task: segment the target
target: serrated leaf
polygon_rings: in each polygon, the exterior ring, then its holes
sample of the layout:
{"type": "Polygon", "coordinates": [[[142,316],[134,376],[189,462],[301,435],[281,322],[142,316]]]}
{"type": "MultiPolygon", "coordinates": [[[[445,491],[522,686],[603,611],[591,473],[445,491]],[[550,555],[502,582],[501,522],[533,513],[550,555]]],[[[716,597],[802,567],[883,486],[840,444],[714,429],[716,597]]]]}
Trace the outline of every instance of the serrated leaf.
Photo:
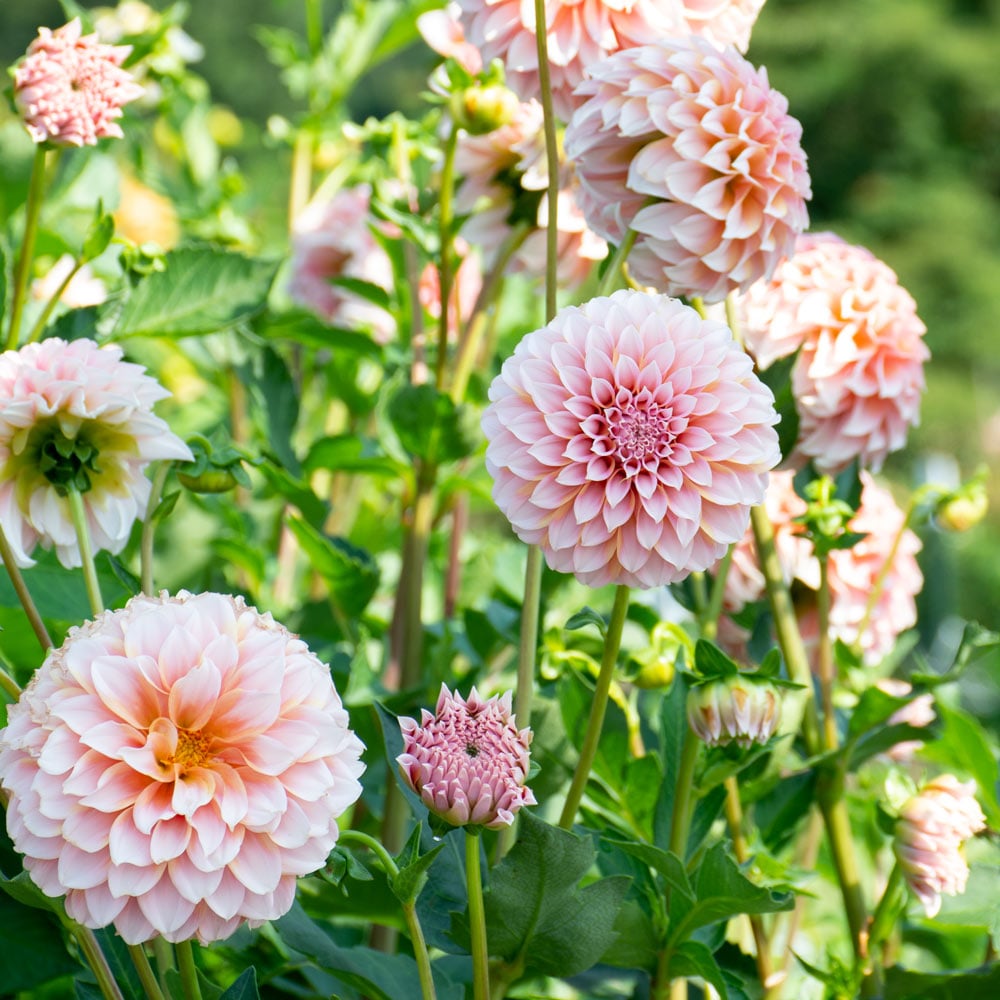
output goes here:
{"type": "Polygon", "coordinates": [[[607,624],[605,618],[589,606],[585,607],[571,616],[564,626],[565,629],[571,631],[580,629],[593,624],[599,631],[602,637],[606,636],[607,624]]]}
{"type": "Polygon", "coordinates": [[[609,949],[601,957],[601,963],[623,968],[652,970],[655,966],[660,948],[660,944],[652,917],[634,900],[626,899],[619,911],[614,927],[617,937],[609,949]]]}
{"type": "Polygon", "coordinates": [[[443,842],[437,844],[422,855],[419,850],[423,825],[418,823],[412,833],[406,846],[397,860],[399,872],[389,880],[390,887],[399,900],[404,904],[414,901],[419,895],[427,881],[429,868],[445,846],[443,842]]]}
{"type": "Polygon", "coordinates": [[[299,462],[292,444],[292,436],[298,421],[299,409],[298,391],[287,365],[280,355],[269,346],[252,354],[251,359],[236,369],[236,374],[247,389],[251,413],[254,417],[267,448],[290,473],[298,474],[299,462]]]}
{"type": "Polygon", "coordinates": [[[455,405],[451,398],[428,384],[414,385],[407,384],[398,389],[389,400],[387,413],[402,446],[410,454],[423,460],[439,463],[456,460],[471,454],[479,440],[478,424],[467,407],[455,405]]]}
{"type": "Polygon", "coordinates": [[[260,1000],[255,967],[251,966],[242,972],[238,978],[222,993],[220,1000],[260,1000]]]}
{"type": "Polygon", "coordinates": [[[146,275],[140,279],[123,304],[111,332],[113,340],[136,336],[165,337],[185,337],[212,333],[230,328],[260,311],[264,306],[277,269],[276,261],[250,258],[236,252],[207,247],[183,247],[166,254],[166,268],[146,275]]]}
{"type": "Polygon", "coordinates": [[[488,941],[492,953],[513,961],[523,958],[526,967],[544,974],[563,977],[584,971],[594,965],[615,939],[614,923],[630,881],[627,877],[612,876],[580,888],[579,883],[592,865],[596,854],[591,840],[549,825],[528,812],[521,812],[517,844],[491,872],[489,890],[485,896],[488,941]]]}
{"type": "Polygon", "coordinates": [[[689,880],[683,862],[674,854],[651,845],[631,841],[607,840],[609,844],[638,859],[662,876],[665,887],[672,893],[677,893],[686,898],[693,904],[696,900],[695,891],[689,880]]]}
{"type": "Polygon", "coordinates": [[[700,674],[705,677],[730,677],[739,674],[739,668],[735,661],[726,654],[717,646],[705,639],[698,639],[695,648],[695,667],[700,674]]]}

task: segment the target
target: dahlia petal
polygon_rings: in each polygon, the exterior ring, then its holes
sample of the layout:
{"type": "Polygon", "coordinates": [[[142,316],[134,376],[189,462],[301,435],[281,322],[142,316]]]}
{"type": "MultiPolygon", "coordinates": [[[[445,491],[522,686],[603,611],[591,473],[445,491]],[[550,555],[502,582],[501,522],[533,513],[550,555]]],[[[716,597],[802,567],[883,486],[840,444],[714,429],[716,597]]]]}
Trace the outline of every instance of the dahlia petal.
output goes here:
{"type": "Polygon", "coordinates": [[[273,892],[281,878],[281,853],[270,839],[260,835],[251,834],[245,837],[240,851],[228,865],[229,870],[250,892],[266,893],[273,892]]]}

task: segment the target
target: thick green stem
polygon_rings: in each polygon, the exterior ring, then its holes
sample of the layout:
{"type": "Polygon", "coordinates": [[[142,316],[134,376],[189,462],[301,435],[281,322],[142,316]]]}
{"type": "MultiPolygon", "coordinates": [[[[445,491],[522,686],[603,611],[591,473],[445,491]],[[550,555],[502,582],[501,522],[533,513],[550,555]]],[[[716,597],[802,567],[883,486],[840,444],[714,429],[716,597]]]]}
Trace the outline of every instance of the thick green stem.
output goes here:
{"type": "Polygon", "coordinates": [[[559,187],[559,155],[555,116],[553,104],[546,29],[547,19],[545,0],[534,0],[536,47],[539,76],[540,100],[542,105],[547,171],[546,270],[545,279],[546,323],[553,318],[557,310],[558,201],[559,187]]]}
{"type": "Polygon", "coordinates": [[[617,248],[603,275],[596,294],[600,296],[610,295],[614,290],[622,268],[635,243],[638,233],[630,229],[626,233],[621,243],[617,248]]]}
{"type": "Polygon", "coordinates": [[[49,299],[30,331],[26,343],[34,343],[40,338],[45,329],[49,319],[67,287],[82,267],[84,262],[77,259],[69,272],[49,299]]]}
{"type": "Polygon", "coordinates": [[[831,751],[836,749],[838,742],[837,728],[833,701],[834,671],[833,645],[830,630],[830,618],[831,596],[829,577],[829,554],[817,552],[820,569],[820,584],[817,596],[817,605],[819,636],[819,644],[817,657],[823,715],[823,734],[825,750],[831,751]]]}
{"type": "Polygon", "coordinates": [[[629,588],[620,584],[616,589],[614,604],[606,634],[603,656],[586,731],[579,759],[558,825],[565,829],[572,827],[588,781],[600,738],[607,706],[609,692],[613,678],[629,602],[629,588]]]}
{"type": "Polygon", "coordinates": [[[669,850],[678,856],[682,862],[686,862],[692,810],[692,796],[695,771],[701,745],[699,740],[686,723],[674,794],[669,850]]]}
{"type": "Polygon", "coordinates": [[[434,482],[437,470],[425,465],[418,474],[417,490],[412,510],[412,519],[405,539],[403,559],[406,575],[400,582],[404,603],[400,649],[400,687],[405,690],[415,686],[420,682],[422,659],[422,605],[424,570],[433,521],[434,505],[434,482]]]}
{"type": "Polygon", "coordinates": [[[102,994],[105,1000],[123,1000],[123,996],[94,933],[89,930],[64,917],[65,924],[77,942],[83,955],[94,974],[102,994]]]}
{"type": "Polygon", "coordinates": [[[44,145],[38,145],[35,152],[25,210],[26,214],[24,234],[14,276],[14,285],[9,328],[6,343],[6,349],[16,349],[19,341],[20,326],[34,251],[41,205],[43,198],[47,150],[44,145]]]}
{"type": "Polygon", "coordinates": [[[194,957],[192,941],[188,940],[175,944],[178,966],[185,1000],[202,1000],[201,991],[194,957]]]}
{"type": "Polygon", "coordinates": [[[147,1000],[164,1000],[163,994],[142,945],[129,945],[128,950],[142,985],[147,1000]]]}
{"type": "Polygon", "coordinates": [[[736,543],[732,543],[717,567],[708,601],[701,618],[701,634],[704,639],[714,640],[717,634],[719,619],[721,615],[724,601],[726,580],[733,559],[736,543]]]}
{"type": "Polygon", "coordinates": [[[156,960],[157,974],[161,989],[165,996],[170,996],[167,982],[167,972],[176,969],[175,955],[172,945],[161,936],[157,936],[152,942],[154,954],[156,960]]]}
{"type": "Polygon", "coordinates": [[[314,58],[321,53],[323,45],[323,0],[305,0],[306,33],[310,53],[314,58]]]}
{"type": "Polygon", "coordinates": [[[482,883],[479,836],[466,830],[465,835],[465,853],[471,945],[473,964],[473,1000],[490,1000],[488,953],[482,883]]]}
{"type": "Polygon", "coordinates": [[[87,593],[93,615],[97,617],[104,609],[104,605],[97,574],[82,495],[76,488],[70,488],[66,496],[78,542],[87,593]]]}
{"type": "Polygon", "coordinates": [[[154,558],[155,515],[161,500],[163,490],[170,467],[170,462],[159,462],[153,476],[145,517],[142,528],[140,544],[140,571],[143,594],[152,595],[154,586],[153,566],[154,558]]]}
{"type": "Polygon", "coordinates": [[[453,259],[454,249],[453,214],[454,172],[459,128],[453,125],[445,145],[439,200],[439,225],[440,255],[439,270],[440,310],[436,366],[436,385],[439,391],[444,391],[447,370],[450,303],[454,274],[453,259]]]}
{"type": "Polygon", "coordinates": [[[0,528],[0,555],[6,570],[31,627],[42,649],[43,653],[47,653],[53,644],[38,610],[32,599],[19,567],[17,566],[12,549],[1,527],[0,528]]]}

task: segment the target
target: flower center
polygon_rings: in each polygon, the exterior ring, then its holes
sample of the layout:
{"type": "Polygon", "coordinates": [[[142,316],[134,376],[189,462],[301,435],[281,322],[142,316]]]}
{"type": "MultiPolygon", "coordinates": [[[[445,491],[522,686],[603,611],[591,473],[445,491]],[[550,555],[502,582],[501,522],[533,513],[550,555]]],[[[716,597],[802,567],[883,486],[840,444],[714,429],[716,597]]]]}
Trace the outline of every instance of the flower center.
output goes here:
{"type": "Polygon", "coordinates": [[[55,488],[59,496],[65,496],[72,488],[82,494],[92,489],[92,476],[99,475],[100,470],[97,465],[98,450],[85,434],[79,434],[74,438],[67,437],[57,425],[41,428],[34,444],[38,469],[55,488]]]}
{"type": "Polygon", "coordinates": [[[471,742],[467,742],[465,748],[465,753],[471,758],[475,758],[479,756],[480,751],[477,745],[471,742]]]}
{"type": "Polygon", "coordinates": [[[199,731],[194,732],[183,729],[178,729],[178,737],[176,749],[170,762],[184,768],[203,766],[210,760],[211,756],[209,752],[210,737],[199,731]]]}
{"type": "Polygon", "coordinates": [[[660,460],[670,455],[675,434],[670,430],[670,414],[654,402],[641,407],[631,400],[623,405],[608,408],[605,413],[610,437],[614,445],[614,453],[626,475],[633,476],[644,468],[655,467],[660,460]]]}

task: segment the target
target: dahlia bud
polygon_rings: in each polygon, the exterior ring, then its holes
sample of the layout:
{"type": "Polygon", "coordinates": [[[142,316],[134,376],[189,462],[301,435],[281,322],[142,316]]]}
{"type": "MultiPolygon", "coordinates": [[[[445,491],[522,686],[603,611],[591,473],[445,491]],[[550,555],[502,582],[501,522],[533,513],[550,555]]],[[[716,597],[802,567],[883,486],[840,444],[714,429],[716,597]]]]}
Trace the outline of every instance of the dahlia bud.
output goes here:
{"type": "Polygon", "coordinates": [[[709,746],[720,746],[734,742],[744,750],[755,743],[765,744],[777,729],[781,715],[781,700],[776,686],[766,679],[740,675],[714,679],[695,687],[689,692],[687,706],[688,721],[695,734],[709,746]]]}
{"type": "Polygon", "coordinates": [[[938,525],[945,530],[956,532],[963,532],[971,529],[981,522],[988,512],[989,503],[986,485],[985,471],[981,471],[961,487],[942,496],[935,507],[934,518],[938,525]]]}
{"type": "Polygon", "coordinates": [[[514,93],[505,86],[498,84],[489,84],[479,86],[475,85],[453,95],[451,102],[451,109],[456,123],[472,135],[484,135],[512,122],[520,107],[520,102],[514,93]]]}
{"type": "Polygon", "coordinates": [[[985,817],[975,797],[975,782],[960,783],[954,776],[947,774],[935,779],[902,805],[895,829],[894,852],[909,886],[920,900],[928,917],[934,917],[940,909],[942,894],[959,895],[965,892],[969,871],[962,849],[963,842],[985,828],[985,817]]]}
{"type": "Polygon", "coordinates": [[[420,725],[412,718],[399,719],[404,741],[404,752],[396,758],[405,781],[421,798],[430,811],[454,826],[477,825],[493,829],[510,825],[521,806],[537,804],[534,795],[525,785],[529,770],[529,747],[533,733],[527,728],[518,731],[511,713],[511,692],[484,701],[474,687],[466,700],[442,686],[434,715],[423,709],[420,725]]]}

